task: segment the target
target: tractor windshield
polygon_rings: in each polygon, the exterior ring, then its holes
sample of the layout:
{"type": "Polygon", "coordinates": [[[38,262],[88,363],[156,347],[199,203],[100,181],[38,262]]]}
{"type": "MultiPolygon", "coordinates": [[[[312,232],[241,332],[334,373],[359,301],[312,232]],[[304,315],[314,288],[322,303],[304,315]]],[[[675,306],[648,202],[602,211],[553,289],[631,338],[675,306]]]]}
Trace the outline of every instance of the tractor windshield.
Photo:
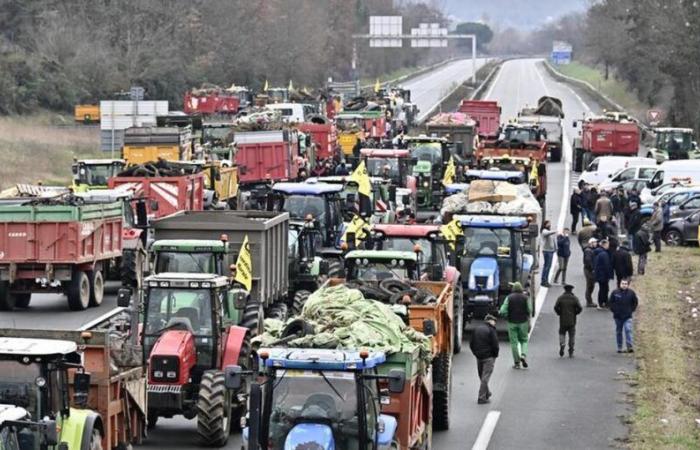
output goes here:
{"type": "Polygon", "coordinates": [[[530,128],[520,128],[510,127],[505,129],[505,140],[510,141],[516,140],[522,142],[530,142],[537,141],[537,133],[534,129],[530,128]]]}
{"type": "Polygon", "coordinates": [[[692,134],[678,130],[679,131],[672,131],[664,132],[660,137],[661,142],[660,145],[667,150],[672,151],[690,151],[692,148],[692,144],[693,138],[692,134]]]}
{"type": "Polygon", "coordinates": [[[190,252],[157,252],[156,273],[217,273],[215,259],[211,252],[192,253],[190,252]]]}
{"type": "Polygon", "coordinates": [[[354,265],[356,275],[351,277],[354,279],[361,279],[367,281],[379,281],[391,278],[406,280],[413,280],[417,278],[415,262],[411,261],[393,259],[393,260],[377,259],[379,260],[356,259],[354,265]]]}
{"type": "Polygon", "coordinates": [[[485,256],[502,256],[506,257],[510,255],[511,241],[511,234],[509,230],[501,228],[496,229],[482,228],[472,228],[466,227],[464,230],[464,256],[472,257],[485,256]]]}
{"type": "Polygon", "coordinates": [[[40,389],[36,383],[37,378],[44,376],[41,372],[41,366],[37,364],[23,364],[18,361],[10,360],[0,360],[0,371],[3,375],[0,381],[0,404],[12,405],[24,408],[30,413],[32,417],[41,417],[46,414],[45,407],[39,393],[40,389]]]}
{"type": "Polygon", "coordinates": [[[288,212],[292,219],[304,219],[309,215],[321,225],[325,225],[326,221],[325,216],[325,205],[324,198],[316,196],[306,195],[290,195],[284,199],[284,204],[283,211],[288,212]]]}
{"type": "Polygon", "coordinates": [[[413,252],[416,245],[420,246],[421,254],[421,259],[425,261],[430,261],[432,256],[432,242],[426,238],[398,238],[392,237],[384,240],[378,245],[378,249],[385,250],[404,251],[413,252]]]}
{"type": "Polygon", "coordinates": [[[411,152],[411,156],[415,158],[419,161],[427,161],[434,165],[441,165],[443,161],[442,160],[442,147],[440,143],[432,142],[428,143],[420,143],[413,148],[411,152]]]}
{"type": "Polygon", "coordinates": [[[86,184],[92,186],[107,186],[107,180],[111,177],[115,176],[123,170],[123,166],[119,164],[114,164],[110,163],[108,164],[81,164],[79,167],[79,179],[82,184],[86,184]]]}
{"type": "Polygon", "coordinates": [[[295,425],[302,423],[331,423],[336,441],[336,448],[346,449],[357,448],[357,439],[359,426],[356,382],[355,375],[350,372],[278,370],[272,396],[272,409],[270,419],[270,449],[282,450],[288,434],[295,425]]]}
{"type": "Polygon", "coordinates": [[[388,158],[372,157],[367,159],[366,167],[369,176],[380,177],[385,177],[398,182],[400,179],[400,166],[398,158],[388,158]]]}

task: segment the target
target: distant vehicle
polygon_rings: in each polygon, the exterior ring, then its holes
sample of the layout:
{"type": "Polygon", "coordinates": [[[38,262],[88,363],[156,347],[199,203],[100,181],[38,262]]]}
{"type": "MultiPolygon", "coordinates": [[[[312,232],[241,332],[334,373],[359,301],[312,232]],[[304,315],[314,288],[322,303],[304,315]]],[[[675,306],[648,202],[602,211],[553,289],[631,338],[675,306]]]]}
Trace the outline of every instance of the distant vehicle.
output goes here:
{"type": "Polygon", "coordinates": [[[652,189],[660,186],[665,183],[678,182],[692,184],[700,184],[700,160],[677,160],[675,161],[667,161],[658,166],[657,171],[649,182],[649,188],[652,189]]]}
{"type": "MultiPolygon", "coordinates": [[[[611,113],[602,116],[589,118],[581,121],[581,130],[579,136],[573,142],[574,155],[573,168],[574,172],[581,172],[583,168],[588,166],[595,157],[608,155],[629,156],[637,156],[639,152],[640,140],[639,126],[624,113],[611,113]]],[[[575,121],[572,126],[577,127],[580,121],[575,121]]]]}
{"type": "Polygon", "coordinates": [[[599,190],[611,190],[615,188],[625,181],[635,179],[639,179],[650,180],[656,172],[658,166],[655,165],[651,166],[639,166],[626,168],[614,174],[609,175],[607,180],[599,184],[599,190]]]}
{"type": "Polygon", "coordinates": [[[655,128],[656,136],[655,143],[653,147],[649,149],[647,156],[656,160],[659,164],[669,160],[677,160],[696,159],[700,158],[700,151],[694,139],[694,131],[689,128],[655,128]]]}
{"type": "Polygon", "coordinates": [[[686,245],[690,242],[698,242],[698,233],[700,226],[700,212],[696,212],[688,216],[680,218],[672,218],[667,226],[664,236],[664,239],[667,245],[674,246],[686,245]]]}
{"type": "Polygon", "coordinates": [[[688,195],[688,198],[682,203],[671,209],[671,219],[680,218],[684,218],[689,216],[700,210],[700,192],[695,192],[688,195]]]}
{"type": "Polygon", "coordinates": [[[477,132],[479,136],[497,138],[500,126],[501,108],[497,101],[477,100],[470,100],[464,99],[460,105],[459,111],[468,114],[472,119],[476,121],[477,127],[477,132]]]}
{"type": "Polygon", "coordinates": [[[545,130],[545,139],[547,142],[547,148],[551,161],[556,162],[561,161],[563,145],[563,132],[562,121],[564,114],[561,99],[545,96],[538,99],[538,104],[536,108],[524,108],[518,115],[518,123],[528,125],[537,126],[545,130]]]}
{"type": "Polygon", "coordinates": [[[301,123],[306,121],[308,117],[318,112],[314,106],[309,104],[295,103],[272,103],[265,106],[266,109],[275,110],[280,112],[283,121],[287,123],[301,123]]]}
{"type": "Polygon", "coordinates": [[[579,179],[588,184],[595,186],[609,179],[613,175],[626,168],[644,165],[650,166],[655,164],[655,160],[649,158],[617,156],[601,156],[595,158],[585,169],[582,173],[579,179]]]}
{"type": "Polygon", "coordinates": [[[100,109],[99,105],[93,104],[81,104],[79,105],[75,105],[74,110],[74,119],[76,123],[89,124],[96,123],[100,123],[100,109]]]}
{"type": "Polygon", "coordinates": [[[632,179],[624,181],[617,185],[617,188],[623,189],[625,193],[630,193],[633,189],[639,192],[647,185],[648,181],[647,179],[632,179]]]}
{"type": "Polygon", "coordinates": [[[645,187],[640,194],[642,204],[650,204],[656,201],[661,199],[667,193],[672,192],[677,189],[683,189],[686,185],[676,182],[666,183],[656,188],[652,189],[645,187]]]}

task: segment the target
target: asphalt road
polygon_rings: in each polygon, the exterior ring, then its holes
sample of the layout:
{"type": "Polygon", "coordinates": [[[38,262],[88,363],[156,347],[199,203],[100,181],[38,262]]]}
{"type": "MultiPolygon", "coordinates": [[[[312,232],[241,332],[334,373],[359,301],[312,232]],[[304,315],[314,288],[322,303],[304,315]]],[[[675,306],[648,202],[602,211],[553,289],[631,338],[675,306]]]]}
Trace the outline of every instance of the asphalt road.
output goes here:
{"type": "MultiPolygon", "coordinates": [[[[528,370],[513,370],[509,346],[503,341],[490,386],[494,394],[491,405],[476,405],[478,385],[475,363],[466,344],[463,353],[455,357],[451,431],[434,433],[433,448],[440,450],[461,450],[472,447],[478,449],[596,449],[618,446],[616,439],[624,437],[625,429],[619,418],[625,411],[623,374],[633,371],[632,358],[615,353],[613,320],[609,312],[586,309],[579,320],[576,358],[558,358],[557,319],[551,308],[563,288],[556,286],[538,293],[539,313],[532,331],[528,370]]],[[[534,105],[540,96],[547,94],[561,98],[566,112],[567,138],[570,142],[577,131],[570,127],[572,119],[580,117],[588,108],[599,109],[592,101],[580,97],[566,86],[552,79],[532,60],[514,60],[506,63],[487,95],[503,105],[503,120],[514,117],[519,109],[527,104],[534,105]]],[[[36,296],[29,310],[0,314],[0,326],[74,329],[108,311],[116,302],[114,295],[107,295],[102,306],[82,313],[68,312],[62,295],[36,296]]],[[[446,87],[470,76],[471,61],[459,61],[405,83],[422,109],[444,96],[446,87]]],[[[179,418],[161,421],[149,435],[145,448],[191,449],[197,447],[196,422],[179,418]]],[[[549,183],[547,197],[547,216],[554,224],[571,222],[564,202],[574,181],[566,176],[571,159],[569,145],[564,162],[549,165],[549,183]]],[[[577,286],[575,292],[582,297],[583,280],[580,249],[573,238],[567,281],[577,286]]],[[[226,449],[240,449],[239,436],[233,434],[226,449]]]]}

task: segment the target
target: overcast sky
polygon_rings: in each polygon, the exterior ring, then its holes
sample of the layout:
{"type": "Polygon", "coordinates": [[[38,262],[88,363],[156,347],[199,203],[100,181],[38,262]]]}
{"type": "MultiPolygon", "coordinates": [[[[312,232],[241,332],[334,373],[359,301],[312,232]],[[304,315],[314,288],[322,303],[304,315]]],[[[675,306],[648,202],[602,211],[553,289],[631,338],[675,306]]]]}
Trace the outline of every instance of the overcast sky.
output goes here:
{"type": "Polygon", "coordinates": [[[489,23],[500,26],[513,26],[521,28],[535,28],[547,21],[573,11],[585,10],[588,0],[442,0],[449,15],[455,16],[458,21],[474,21],[486,18],[489,23]]]}

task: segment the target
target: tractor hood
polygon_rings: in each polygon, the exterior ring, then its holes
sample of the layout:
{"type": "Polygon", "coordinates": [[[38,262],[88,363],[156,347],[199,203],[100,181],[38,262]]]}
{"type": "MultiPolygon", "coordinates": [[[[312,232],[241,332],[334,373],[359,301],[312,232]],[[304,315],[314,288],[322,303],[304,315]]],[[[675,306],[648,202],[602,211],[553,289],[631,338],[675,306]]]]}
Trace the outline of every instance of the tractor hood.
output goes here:
{"type": "Polygon", "coordinates": [[[310,423],[302,423],[295,426],[289,433],[285,441],[284,450],[294,450],[304,448],[319,450],[336,450],[335,444],[332,431],[330,427],[326,425],[310,423]]]}
{"type": "MultiPolygon", "coordinates": [[[[190,368],[197,364],[197,356],[193,332],[190,325],[188,330],[175,329],[164,331],[157,340],[154,345],[149,354],[149,382],[154,383],[168,382],[169,383],[180,383],[185,382],[189,376],[190,368]]],[[[177,318],[185,325],[189,320],[182,318],[177,318]]]]}
{"type": "Polygon", "coordinates": [[[472,263],[469,271],[468,288],[472,291],[497,291],[499,286],[499,269],[497,260],[495,257],[483,256],[475,259],[472,263]]]}

